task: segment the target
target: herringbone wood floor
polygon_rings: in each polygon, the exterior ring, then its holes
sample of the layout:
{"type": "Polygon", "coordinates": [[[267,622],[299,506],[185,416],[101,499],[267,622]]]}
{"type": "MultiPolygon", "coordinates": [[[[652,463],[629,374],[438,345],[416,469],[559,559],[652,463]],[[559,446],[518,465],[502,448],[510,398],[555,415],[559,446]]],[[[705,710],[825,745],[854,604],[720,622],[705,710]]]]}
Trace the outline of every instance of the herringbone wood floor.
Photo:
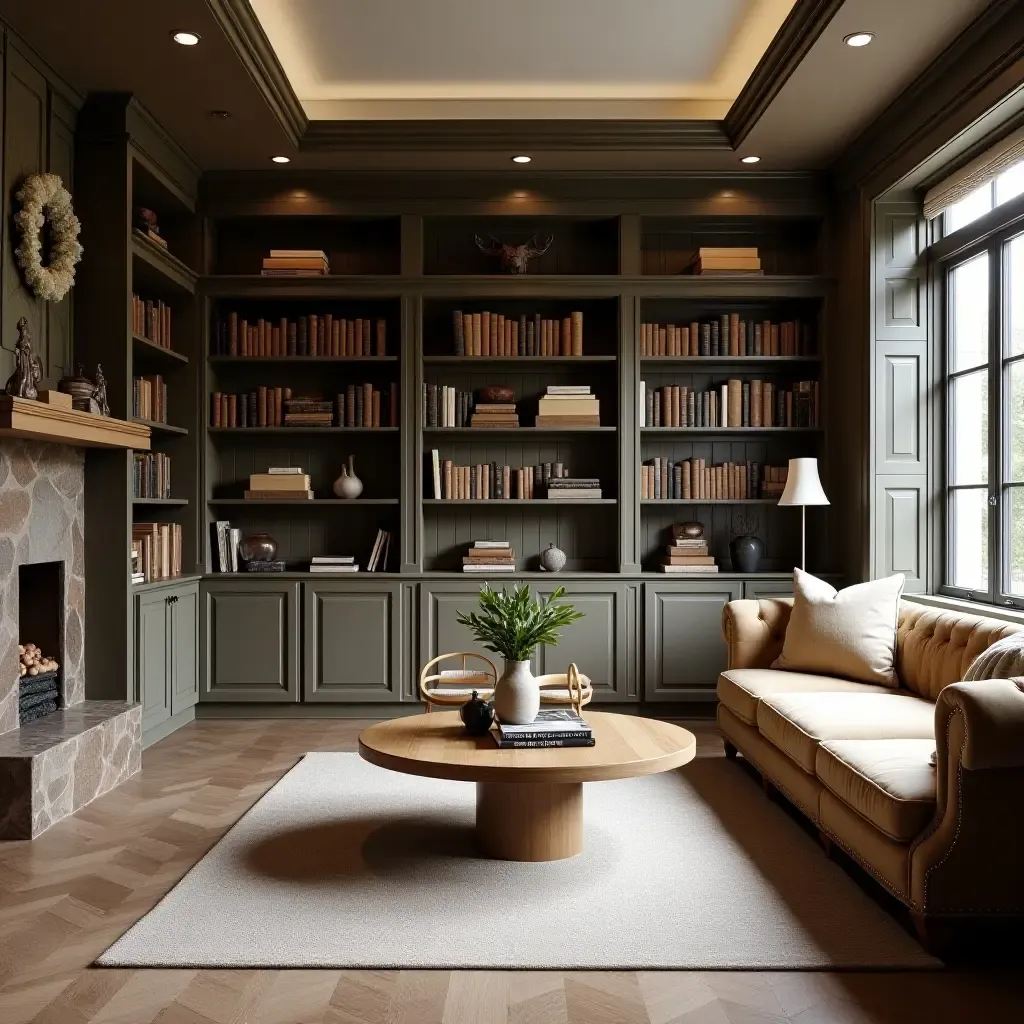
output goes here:
{"type": "MultiPolygon", "coordinates": [[[[792,1020],[804,1023],[1008,1022],[1024,1020],[1024,980],[1007,974],[948,973],[936,974],[498,972],[101,970],[88,967],[93,958],[148,910],[306,750],[353,750],[361,721],[212,721],[190,725],[145,753],[142,773],[33,842],[0,844],[0,1022],[52,1024],[314,1024],[741,1024],[792,1020]]],[[[702,756],[721,756],[721,747],[710,724],[695,723],[702,756]]]]}

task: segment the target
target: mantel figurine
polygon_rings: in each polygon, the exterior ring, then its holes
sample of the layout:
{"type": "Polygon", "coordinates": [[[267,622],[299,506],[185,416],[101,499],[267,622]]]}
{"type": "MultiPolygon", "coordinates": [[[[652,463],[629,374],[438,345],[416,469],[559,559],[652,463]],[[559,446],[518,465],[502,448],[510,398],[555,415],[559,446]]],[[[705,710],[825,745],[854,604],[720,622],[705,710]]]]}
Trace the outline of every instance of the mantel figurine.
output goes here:
{"type": "Polygon", "coordinates": [[[38,399],[38,386],[42,380],[42,367],[39,358],[32,352],[31,335],[27,318],[22,317],[17,321],[18,335],[15,350],[15,369],[6,384],[5,390],[8,395],[28,399],[38,399]]]}

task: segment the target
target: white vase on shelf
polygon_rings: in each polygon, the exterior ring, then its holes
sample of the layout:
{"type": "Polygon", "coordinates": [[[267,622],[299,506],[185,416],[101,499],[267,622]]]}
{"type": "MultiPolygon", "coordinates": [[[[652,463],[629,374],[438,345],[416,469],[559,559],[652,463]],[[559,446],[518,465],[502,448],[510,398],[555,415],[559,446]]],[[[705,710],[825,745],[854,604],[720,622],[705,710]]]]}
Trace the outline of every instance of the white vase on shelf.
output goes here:
{"type": "Polygon", "coordinates": [[[349,455],[347,466],[343,465],[341,475],[334,483],[333,488],[336,497],[344,499],[354,499],[359,497],[363,490],[363,482],[355,475],[354,464],[354,456],[349,455]]]}
{"type": "Polygon", "coordinates": [[[495,685],[494,700],[495,713],[500,721],[508,724],[523,725],[532,723],[536,718],[540,708],[540,688],[531,670],[530,661],[510,661],[506,660],[502,674],[495,685]]]}

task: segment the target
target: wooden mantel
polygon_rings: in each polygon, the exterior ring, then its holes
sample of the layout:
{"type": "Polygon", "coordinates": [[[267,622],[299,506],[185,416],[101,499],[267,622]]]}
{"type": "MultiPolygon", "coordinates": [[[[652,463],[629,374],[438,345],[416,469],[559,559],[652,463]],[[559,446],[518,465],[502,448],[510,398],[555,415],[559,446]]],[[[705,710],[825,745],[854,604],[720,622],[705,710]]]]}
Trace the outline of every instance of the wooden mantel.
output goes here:
{"type": "Polygon", "coordinates": [[[75,411],[31,400],[0,395],[0,437],[18,437],[82,447],[94,447],[150,450],[150,427],[137,423],[75,411]]]}

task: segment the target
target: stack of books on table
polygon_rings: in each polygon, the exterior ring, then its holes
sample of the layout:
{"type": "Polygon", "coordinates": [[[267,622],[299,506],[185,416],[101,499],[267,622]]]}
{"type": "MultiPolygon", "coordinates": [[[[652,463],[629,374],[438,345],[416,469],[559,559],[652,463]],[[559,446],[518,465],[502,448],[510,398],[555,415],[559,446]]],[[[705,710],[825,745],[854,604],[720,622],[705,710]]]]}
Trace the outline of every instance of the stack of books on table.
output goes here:
{"type": "Polygon", "coordinates": [[[548,480],[547,487],[547,496],[549,500],[566,500],[593,499],[602,497],[600,480],[596,478],[553,477],[548,480]]]}
{"type": "Polygon", "coordinates": [[[592,395],[590,385],[550,385],[538,402],[538,412],[535,422],[536,427],[595,427],[600,425],[600,404],[598,399],[592,395]]]}
{"type": "Polygon", "coordinates": [[[596,745],[591,727],[573,709],[542,709],[533,722],[526,725],[510,725],[498,722],[496,729],[491,732],[497,746],[504,749],[512,748],[590,747],[596,745]]]}
{"type": "Polygon", "coordinates": [[[354,556],[314,556],[311,560],[309,571],[313,573],[358,572],[359,568],[354,556]]]}
{"type": "Polygon", "coordinates": [[[289,249],[272,249],[269,256],[264,258],[262,264],[262,276],[282,276],[299,277],[328,275],[330,272],[326,253],[321,250],[289,249]]]}
{"type": "Polygon", "coordinates": [[[718,567],[713,557],[709,555],[706,538],[694,538],[679,536],[666,548],[666,557],[659,570],[666,573],[718,573],[718,567]]]}
{"type": "Polygon", "coordinates": [[[475,542],[463,559],[463,572],[474,573],[515,572],[515,553],[508,541],[483,540],[475,542]]]}
{"type": "Polygon", "coordinates": [[[244,498],[252,500],[311,500],[314,496],[309,475],[299,467],[270,467],[266,473],[254,473],[249,476],[249,487],[244,494],[244,498]]]}
{"type": "Polygon", "coordinates": [[[334,402],[317,397],[307,396],[302,398],[298,396],[284,401],[284,410],[283,425],[298,427],[331,427],[334,422],[334,402]]]}
{"type": "Polygon", "coordinates": [[[476,403],[470,422],[471,428],[519,428],[519,422],[515,403],[476,403]]]}
{"type": "Polygon", "coordinates": [[[699,275],[732,274],[758,275],[763,274],[757,247],[700,247],[690,266],[691,273],[699,275]]]}

